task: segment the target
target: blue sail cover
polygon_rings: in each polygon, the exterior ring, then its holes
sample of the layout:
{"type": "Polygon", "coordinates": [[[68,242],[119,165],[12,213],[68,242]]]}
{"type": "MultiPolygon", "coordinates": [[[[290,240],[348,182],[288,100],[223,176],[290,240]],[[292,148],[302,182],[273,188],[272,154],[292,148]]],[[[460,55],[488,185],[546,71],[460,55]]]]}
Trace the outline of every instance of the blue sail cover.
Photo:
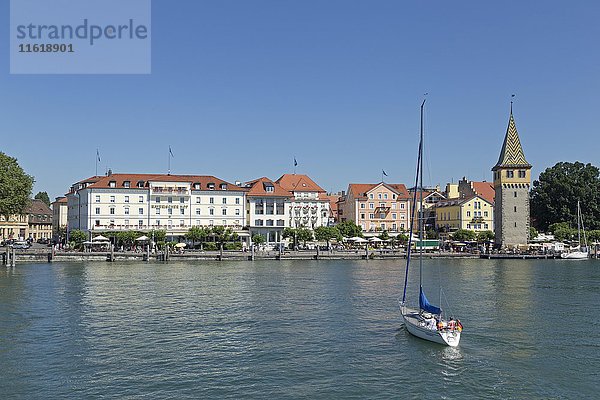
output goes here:
{"type": "Polygon", "coordinates": [[[441,309],[437,307],[430,304],[421,286],[420,291],[420,297],[419,301],[420,305],[420,309],[429,313],[438,315],[441,314],[441,309]]]}

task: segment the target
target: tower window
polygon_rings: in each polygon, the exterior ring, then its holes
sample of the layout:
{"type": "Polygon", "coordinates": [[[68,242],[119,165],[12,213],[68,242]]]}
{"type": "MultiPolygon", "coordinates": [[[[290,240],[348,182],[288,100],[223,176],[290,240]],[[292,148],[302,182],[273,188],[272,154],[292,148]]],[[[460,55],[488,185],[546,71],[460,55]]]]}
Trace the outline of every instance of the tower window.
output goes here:
{"type": "Polygon", "coordinates": [[[515,222],[514,225],[515,229],[517,226],[517,222],[515,222]]]}
{"type": "Polygon", "coordinates": [[[518,207],[514,206],[514,212],[517,212],[517,208],[518,207]]]}
{"type": "Polygon", "coordinates": [[[518,173],[519,178],[525,178],[526,176],[526,171],[524,170],[519,170],[518,173]]]}
{"type": "Polygon", "coordinates": [[[507,178],[513,178],[514,176],[514,171],[512,170],[508,170],[506,171],[507,173],[507,178]]]}
{"type": "Polygon", "coordinates": [[[515,199],[517,197],[517,193],[515,190],[514,195],[515,199]]]}

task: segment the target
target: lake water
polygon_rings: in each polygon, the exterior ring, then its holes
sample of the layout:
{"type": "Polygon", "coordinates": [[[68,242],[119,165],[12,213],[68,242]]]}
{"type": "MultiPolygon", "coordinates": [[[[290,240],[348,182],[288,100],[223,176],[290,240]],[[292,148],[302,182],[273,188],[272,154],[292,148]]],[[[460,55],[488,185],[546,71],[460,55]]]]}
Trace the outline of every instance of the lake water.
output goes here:
{"type": "MultiPolygon", "coordinates": [[[[404,261],[298,261],[150,263],[80,263],[20,264],[14,269],[0,268],[0,397],[4,399],[114,398],[125,399],[380,399],[403,398],[598,398],[600,394],[600,321],[600,261],[522,260],[425,260],[425,286],[432,303],[438,299],[437,284],[442,283],[453,313],[465,326],[459,348],[444,347],[412,337],[402,326],[397,303],[403,284],[404,261]]],[[[416,295],[418,276],[410,274],[411,295],[416,295]]]]}

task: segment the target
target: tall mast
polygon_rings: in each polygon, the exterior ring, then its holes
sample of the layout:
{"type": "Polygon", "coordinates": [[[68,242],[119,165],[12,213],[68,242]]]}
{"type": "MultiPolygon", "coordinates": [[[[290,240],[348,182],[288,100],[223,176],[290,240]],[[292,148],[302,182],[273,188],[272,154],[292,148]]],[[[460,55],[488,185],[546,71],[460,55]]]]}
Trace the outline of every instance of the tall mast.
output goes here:
{"type": "Polygon", "coordinates": [[[423,220],[422,216],[423,190],[423,154],[424,120],[424,111],[425,99],[424,99],[421,106],[421,111],[420,115],[421,119],[420,124],[420,134],[419,157],[419,183],[418,187],[419,195],[419,206],[417,216],[418,220],[419,238],[419,275],[420,289],[422,286],[422,266],[423,262],[422,258],[423,248],[423,220]]]}
{"type": "Polygon", "coordinates": [[[412,251],[412,247],[414,227],[414,219],[416,214],[417,194],[417,190],[419,183],[419,179],[420,171],[422,163],[422,148],[423,144],[422,135],[423,108],[425,101],[424,99],[421,109],[421,131],[416,171],[415,178],[415,183],[411,209],[410,224],[409,237],[407,247],[407,257],[405,273],[404,287],[403,294],[402,303],[404,303],[406,298],[406,293],[408,278],[408,274],[412,251]]]}
{"type": "Polygon", "coordinates": [[[577,215],[578,233],[578,243],[581,248],[581,233],[580,235],[581,229],[581,225],[580,221],[582,220],[581,215],[580,205],[580,201],[578,199],[577,208],[577,215]]]}

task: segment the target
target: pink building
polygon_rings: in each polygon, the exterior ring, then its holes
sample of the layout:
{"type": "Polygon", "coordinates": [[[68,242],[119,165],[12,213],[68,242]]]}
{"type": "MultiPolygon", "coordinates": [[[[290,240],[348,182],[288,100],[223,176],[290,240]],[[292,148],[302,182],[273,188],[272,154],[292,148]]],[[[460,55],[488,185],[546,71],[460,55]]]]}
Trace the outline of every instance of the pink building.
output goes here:
{"type": "Polygon", "coordinates": [[[383,231],[394,232],[407,231],[410,227],[410,196],[404,184],[390,184],[381,182],[376,184],[349,184],[347,193],[339,200],[339,222],[352,221],[362,228],[363,232],[379,232],[383,231]]]}

